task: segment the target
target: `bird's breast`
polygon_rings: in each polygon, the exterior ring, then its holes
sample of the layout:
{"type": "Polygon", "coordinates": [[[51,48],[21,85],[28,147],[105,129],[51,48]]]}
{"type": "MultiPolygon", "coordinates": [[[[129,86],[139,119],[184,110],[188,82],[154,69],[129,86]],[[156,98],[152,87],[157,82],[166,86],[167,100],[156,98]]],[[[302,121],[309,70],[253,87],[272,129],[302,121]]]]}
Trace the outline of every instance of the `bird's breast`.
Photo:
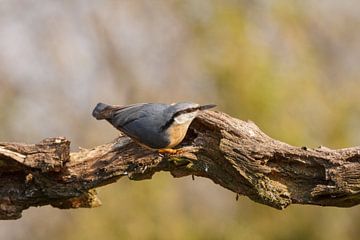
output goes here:
{"type": "Polygon", "coordinates": [[[188,126],[189,128],[190,123],[188,124],[173,124],[167,129],[167,133],[169,137],[170,143],[168,147],[169,148],[175,147],[177,145],[183,140],[187,132],[188,126]]]}

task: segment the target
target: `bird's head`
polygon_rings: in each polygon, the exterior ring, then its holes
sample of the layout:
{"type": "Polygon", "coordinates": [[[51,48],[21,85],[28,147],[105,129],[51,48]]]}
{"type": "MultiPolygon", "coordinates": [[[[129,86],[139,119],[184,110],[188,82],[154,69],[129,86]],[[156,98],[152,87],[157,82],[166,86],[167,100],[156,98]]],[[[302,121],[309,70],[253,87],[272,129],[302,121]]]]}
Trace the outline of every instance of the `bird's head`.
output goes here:
{"type": "Polygon", "coordinates": [[[169,121],[166,125],[168,126],[164,126],[165,128],[172,124],[183,125],[190,125],[193,119],[197,116],[199,111],[209,109],[214,107],[217,106],[212,104],[206,105],[201,105],[194,103],[188,103],[180,102],[182,103],[177,103],[171,104],[167,112],[171,115],[168,117],[170,117],[169,121]]]}

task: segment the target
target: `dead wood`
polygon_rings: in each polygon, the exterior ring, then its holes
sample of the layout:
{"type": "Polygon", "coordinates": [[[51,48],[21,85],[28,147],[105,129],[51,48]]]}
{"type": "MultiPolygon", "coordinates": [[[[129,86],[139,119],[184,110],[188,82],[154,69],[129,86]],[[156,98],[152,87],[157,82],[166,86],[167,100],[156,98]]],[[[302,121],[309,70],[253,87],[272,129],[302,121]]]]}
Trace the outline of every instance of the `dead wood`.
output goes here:
{"type": "Polygon", "coordinates": [[[183,150],[178,155],[164,156],[141,147],[125,136],[121,136],[113,142],[90,149],[82,149],[77,152],[70,153],[70,142],[63,137],[49,138],[37,144],[10,143],[0,142],[0,219],[19,219],[23,210],[33,206],[51,205],[60,208],[99,207],[100,202],[96,195],[95,188],[112,183],[125,176],[132,180],[150,179],[155,172],[168,171],[176,178],[191,175],[205,177],[237,194],[244,195],[255,201],[278,209],[282,209],[293,203],[343,207],[350,207],[360,203],[360,147],[333,150],[325,147],[313,149],[305,147],[295,147],[273,139],[266,135],[253,122],[245,122],[231,117],[221,112],[205,111],[192,123],[186,138],[179,147],[183,150]]]}

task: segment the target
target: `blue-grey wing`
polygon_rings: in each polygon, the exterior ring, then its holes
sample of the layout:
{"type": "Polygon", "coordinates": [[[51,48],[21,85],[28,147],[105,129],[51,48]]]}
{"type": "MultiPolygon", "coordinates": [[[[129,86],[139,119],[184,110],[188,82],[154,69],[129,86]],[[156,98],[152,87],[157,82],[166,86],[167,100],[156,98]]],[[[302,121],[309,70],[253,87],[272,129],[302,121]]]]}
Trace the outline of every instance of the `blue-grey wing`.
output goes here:
{"type": "Polygon", "coordinates": [[[155,120],[154,119],[150,119],[147,117],[143,117],[145,118],[140,118],[128,123],[123,127],[122,131],[130,137],[131,137],[137,141],[149,147],[156,149],[166,148],[168,146],[169,142],[167,135],[164,135],[160,128],[157,124],[153,124],[150,122],[155,120]]]}
{"type": "Polygon", "coordinates": [[[161,148],[167,146],[168,143],[166,138],[160,134],[162,123],[163,125],[164,120],[164,111],[168,106],[165,104],[137,104],[116,111],[112,120],[112,124],[117,128],[122,131],[128,136],[133,138],[139,142],[153,148],[161,148]]]}
{"type": "Polygon", "coordinates": [[[123,107],[114,112],[111,122],[115,127],[119,129],[121,128],[130,122],[131,122],[139,118],[146,116],[146,112],[144,110],[143,112],[144,106],[148,105],[145,103],[138,103],[140,104],[135,104],[123,107]]]}

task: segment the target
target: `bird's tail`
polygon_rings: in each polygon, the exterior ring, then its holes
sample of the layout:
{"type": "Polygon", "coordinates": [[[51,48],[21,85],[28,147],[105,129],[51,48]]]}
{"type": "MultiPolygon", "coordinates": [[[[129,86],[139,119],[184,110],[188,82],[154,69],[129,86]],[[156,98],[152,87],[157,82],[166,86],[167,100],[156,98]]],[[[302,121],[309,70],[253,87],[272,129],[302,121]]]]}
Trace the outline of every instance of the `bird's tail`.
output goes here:
{"type": "Polygon", "coordinates": [[[120,109],[120,107],[108,105],[103,103],[98,103],[94,109],[92,113],[92,116],[96,118],[97,120],[106,119],[110,119],[115,111],[120,109]]]}

